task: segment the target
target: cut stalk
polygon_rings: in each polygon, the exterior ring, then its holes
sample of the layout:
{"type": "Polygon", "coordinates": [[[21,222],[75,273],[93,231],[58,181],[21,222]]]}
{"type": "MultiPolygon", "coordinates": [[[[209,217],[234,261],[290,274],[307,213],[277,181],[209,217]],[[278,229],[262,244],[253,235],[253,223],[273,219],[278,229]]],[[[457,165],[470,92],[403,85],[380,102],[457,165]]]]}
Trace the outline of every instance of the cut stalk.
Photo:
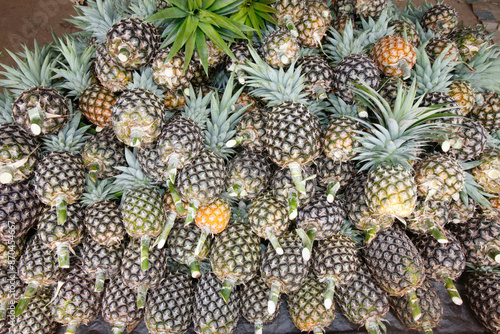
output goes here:
{"type": "Polygon", "coordinates": [[[290,220],[295,220],[298,214],[298,200],[299,202],[298,194],[295,190],[291,190],[289,191],[287,201],[288,199],[288,212],[290,220]]]}
{"type": "Polygon", "coordinates": [[[327,200],[329,203],[333,203],[336,194],[340,187],[340,183],[336,181],[334,182],[332,182],[327,185],[327,200]]]}
{"type": "Polygon", "coordinates": [[[143,135],[143,130],[138,127],[133,127],[130,131],[131,146],[133,147],[137,147],[141,146],[141,143],[143,135]]]}
{"type": "Polygon", "coordinates": [[[103,291],[106,278],[106,271],[102,270],[98,270],[96,274],[95,284],[94,291],[99,293],[103,291]]]}
{"type": "Polygon", "coordinates": [[[175,188],[174,184],[171,182],[167,182],[169,188],[170,194],[174,203],[174,205],[178,213],[182,215],[185,213],[185,209],[180,196],[176,189],[175,188]]]}
{"type": "Polygon", "coordinates": [[[281,289],[279,284],[277,283],[273,283],[271,287],[268,304],[268,313],[270,314],[274,314],[276,310],[280,295],[280,291],[281,289]]]}
{"type": "Polygon", "coordinates": [[[185,225],[187,225],[193,222],[195,218],[200,204],[198,201],[194,200],[193,201],[189,203],[189,207],[188,208],[186,217],[185,221],[185,225]]]}
{"type": "Polygon", "coordinates": [[[376,236],[379,230],[379,227],[377,226],[373,226],[366,230],[365,231],[365,241],[367,244],[371,242],[376,236]]]}
{"type": "Polygon", "coordinates": [[[231,148],[236,146],[239,145],[244,142],[248,142],[252,141],[256,139],[255,137],[256,137],[253,131],[243,131],[243,132],[233,138],[226,143],[226,147],[231,148]]]}
{"type": "Polygon", "coordinates": [[[119,51],[118,58],[121,62],[125,62],[129,59],[130,55],[130,51],[126,48],[121,48],[119,51]]]}
{"type": "Polygon", "coordinates": [[[57,246],[57,253],[59,265],[60,268],[69,268],[70,266],[70,247],[68,243],[66,242],[62,242],[64,243],[58,243],[57,246]]]}
{"type": "Polygon", "coordinates": [[[408,63],[405,59],[401,59],[399,62],[399,66],[402,71],[403,75],[403,80],[405,80],[409,78],[411,74],[411,68],[408,63]]]}
{"type": "Polygon", "coordinates": [[[409,304],[414,320],[417,321],[422,317],[422,313],[419,304],[418,298],[415,291],[411,290],[407,292],[407,296],[409,304]]]}
{"type": "Polygon", "coordinates": [[[443,244],[444,243],[448,243],[448,241],[442,229],[431,220],[430,219],[426,219],[425,223],[426,223],[429,232],[438,242],[439,243],[443,244]]]}
{"type": "Polygon", "coordinates": [[[177,215],[175,211],[171,211],[167,216],[167,220],[163,229],[156,241],[156,244],[158,249],[162,249],[163,248],[165,244],[169,234],[175,222],[175,219],[177,215]]]}
{"type": "Polygon", "coordinates": [[[428,325],[424,325],[423,327],[422,325],[422,329],[425,334],[433,334],[433,332],[432,327],[431,329],[428,325]]]}
{"type": "Polygon", "coordinates": [[[151,238],[147,235],[143,235],[141,238],[140,251],[141,271],[145,271],[149,269],[149,250],[151,238]]]}
{"type": "Polygon", "coordinates": [[[136,293],[137,291],[137,307],[140,309],[145,307],[146,300],[148,289],[149,288],[145,285],[138,287],[136,293]]]}
{"type": "Polygon", "coordinates": [[[73,322],[69,323],[66,329],[65,334],[76,334],[77,331],[79,326],[79,323],[78,323],[73,322]]]}
{"type": "Polygon", "coordinates": [[[282,255],[284,252],[275,234],[271,232],[267,232],[267,237],[273,247],[278,255],[282,255]]]}
{"type": "Polygon", "coordinates": [[[314,328],[313,330],[313,334],[314,333],[316,334],[323,333],[323,330],[320,328],[314,328]]]}
{"type": "Polygon", "coordinates": [[[292,35],[294,37],[298,37],[298,31],[291,18],[290,15],[285,15],[283,19],[284,19],[284,21],[285,25],[292,35]]]}
{"type": "Polygon", "coordinates": [[[263,331],[264,325],[262,321],[256,321],[254,324],[255,334],[263,334],[263,331]]]}
{"type": "Polygon", "coordinates": [[[454,304],[458,305],[462,305],[463,301],[458,291],[451,278],[448,273],[443,273],[441,276],[442,279],[446,289],[454,304]]]}
{"type": "Polygon", "coordinates": [[[327,98],[327,94],[325,90],[322,86],[318,85],[317,85],[313,87],[313,92],[317,97],[318,99],[322,100],[326,98],[327,98]]]}
{"type": "Polygon", "coordinates": [[[232,186],[227,188],[227,192],[229,196],[235,197],[242,198],[246,197],[248,194],[242,185],[236,183],[232,186]]]}
{"type": "Polygon", "coordinates": [[[336,280],[332,277],[328,277],[326,280],[327,285],[324,297],[324,305],[327,310],[331,308],[333,304],[333,301],[335,289],[336,280]]]}
{"type": "Polygon", "coordinates": [[[91,165],[90,166],[88,174],[91,180],[95,183],[97,182],[98,178],[99,169],[100,169],[98,164],[96,163],[95,163],[91,165]]]}
{"type": "Polygon", "coordinates": [[[296,231],[299,237],[301,238],[303,246],[302,252],[302,256],[305,261],[308,261],[310,257],[312,249],[312,243],[307,233],[301,228],[297,228],[296,231]]]}
{"type": "Polygon", "coordinates": [[[37,136],[41,134],[42,130],[43,120],[43,113],[41,109],[37,107],[36,107],[29,110],[28,111],[28,116],[30,120],[30,128],[33,134],[37,136]]]}
{"type": "Polygon", "coordinates": [[[488,256],[495,261],[495,262],[500,263],[500,250],[496,248],[491,248],[488,252],[488,256]]]}
{"type": "Polygon", "coordinates": [[[125,331],[125,326],[121,326],[123,327],[113,327],[112,329],[112,333],[115,334],[123,334],[125,331]]]}
{"type": "Polygon", "coordinates": [[[0,183],[5,184],[11,184],[14,178],[14,172],[13,168],[7,167],[5,168],[3,168],[0,172],[0,183]]]}
{"type": "Polygon", "coordinates": [[[25,290],[23,295],[16,306],[14,314],[16,316],[18,316],[23,313],[26,308],[31,300],[35,295],[38,289],[38,284],[33,281],[29,283],[29,284],[25,290]]]}
{"type": "Polygon", "coordinates": [[[189,265],[190,269],[191,275],[193,278],[199,278],[201,275],[201,273],[198,260],[197,259],[193,259],[190,263],[189,265]]]}
{"type": "Polygon", "coordinates": [[[173,184],[175,183],[175,180],[179,162],[179,154],[175,153],[174,153],[170,155],[170,156],[167,163],[167,173],[169,181],[173,184]]]}
{"type": "Polygon", "coordinates": [[[7,300],[2,300],[4,301],[0,301],[0,319],[5,319],[7,314],[8,302],[7,300]]]}
{"type": "Polygon", "coordinates": [[[236,285],[237,281],[232,278],[226,278],[223,282],[223,286],[221,290],[221,294],[225,302],[228,303],[230,296],[231,293],[233,289],[236,285]]]}
{"type": "Polygon", "coordinates": [[[66,197],[64,196],[58,196],[56,199],[57,220],[58,225],[63,225],[65,222],[67,218],[67,204],[66,197]]]}
{"type": "Polygon", "coordinates": [[[194,252],[195,257],[198,257],[202,250],[207,238],[209,233],[206,229],[202,230],[201,234],[194,252]]]}
{"type": "Polygon", "coordinates": [[[300,193],[306,194],[306,186],[305,188],[306,183],[302,176],[302,170],[300,164],[295,162],[291,162],[288,166],[290,170],[293,181],[296,188],[300,193]]]}
{"type": "Polygon", "coordinates": [[[383,332],[380,327],[379,323],[374,319],[370,319],[366,321],[365,326],[366,329],[369,334],[382,334],[383,332]]]}

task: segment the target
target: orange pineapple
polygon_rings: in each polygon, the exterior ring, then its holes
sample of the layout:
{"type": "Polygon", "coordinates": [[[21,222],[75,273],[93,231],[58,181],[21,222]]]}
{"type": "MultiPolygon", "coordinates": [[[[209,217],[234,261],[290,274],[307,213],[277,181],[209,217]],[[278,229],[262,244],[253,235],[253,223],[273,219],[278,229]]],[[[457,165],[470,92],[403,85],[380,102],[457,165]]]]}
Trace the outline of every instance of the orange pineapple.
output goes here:
{"type": "Polygon", "coordinates": [[[389,35],[391,36],[386,36],[378,40],[373,46],[371,51],[373,60],[377,65],[379,69],[384,75],[394,77],[402,77],[405,79],[410,76],[411,69],[414,65],[416,61],[416,53],[412,44],[400,37],[395,35],[389,35]]]}
{"type": "Polygon", "coordinates": [[[202,232],[195,251],[195,255],[198,255],[202,248],[202,247],[206,240],[208,234],[220,234],[227,226],[231,216],[231,208],[228,202],[221,198],[219,198],[209,205],[200,206],[196,214],[195,221],[196,225],[200,228],[202,232]]]}
{"type": "Polygon", "coordinates": [[[117,98],[114,93],[102,86],[97,84],[91,86],[84,91],[80,97],[79,102],[79,107],[82,113],[90,122],[98,127],[102,128],[111,127],[111,108],[114,104],[117,98]]]}
{"type": "Polygon", "coordinates": [[[476,102],[474,89],[471,84],[463,80],[455,80],[450,84],[449,89],[448,95],[450,95],[460,106],[463,115],[466,116],[472,109],[475,105],[476,102]]]}

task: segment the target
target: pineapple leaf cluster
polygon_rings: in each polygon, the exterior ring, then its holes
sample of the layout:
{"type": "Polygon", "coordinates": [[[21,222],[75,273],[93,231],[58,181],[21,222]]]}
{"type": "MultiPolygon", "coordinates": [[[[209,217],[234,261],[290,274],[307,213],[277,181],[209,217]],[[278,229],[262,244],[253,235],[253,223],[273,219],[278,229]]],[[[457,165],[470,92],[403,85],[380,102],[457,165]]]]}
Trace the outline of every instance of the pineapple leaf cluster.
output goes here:
{"type": "Polygon", "coordinates": [[[463,63],[457,65],[455,77],[469,82],[480,89],[494,91],[500,94],[500,81],[498,80],[500,73],[500,50],[497,45],[490,46],[484,45],[467,64],[463,63]]]}
{"type": "Polygon", "coordinates": [[[14,97],[10,94],[8,90],[4,89],[2,94],[0,91],[0,124],[4,124],[11,123],[13,122],[12,113],[12,105],[14,101],[14,97]]]}
{"type": "MultiPolygon", "coordinates": [[[[253,28],[256,32],[259,37],[262,38],[262,33],[261,31],[265,29],[266,25],[266,21],[275,25],[277,25],[277,22],[273,16],[277,11],[269,5],[275,2],[274,0],[244,0],[238,7],[238,11],[232,14],[230,18],[240,23],[253,28]]],[[[252,31],[247,33],[248,38],[251,39],[252,37],[252,31]]]]}
{"type": "Polygon", "coordinates": [[[356,117],[358,116],[358,107],[355,103],[351,104],[346,103],[343,99],[335,95],[330,93],[327,98],[330,105],[324,109],[330,114],[330,117],[337,117],[341,116],[356,117]]]}
{"type": "Polygon", "coordinates": [[[120,187],[118,187],[113,183],[113,179],[109,179],[99,180],[96,182],[92,181],[92,180],[87,173],[86,178],[86,184],[85,191],[82,196],[82,201],[85,205],[89,206],[95,203],[103,201],[107,199],[118,199],[121,191],[120,187]]]}
{"type": "Polygon", "coordinates": [[[133,81],[126,85],[128,89],[140,88],[141,89],[146,89],[150,91],[162,99],[164,96],[164,92],[154,81],[151,69],[150,67],[144,67],[137,71],[134,71],[133,76],[133,81]]]}
{"type": "Polygon", "coordinates": [[[394,19],[389,8],[386,8],[381,14],[377,21],[370,17],[366,20],[362,19],[362,27],[363,27],[361,35],[365,35],[362,38],[365,47],[369,47],[381,38],[390,35],[394,34],[394,28],[388,26],[389,22],[394,19]]]}
{"type": "Polygon", "coordinates": [[[79,97],[91,84],[91,73],[90,69],[93,63],[92,61],[95,50],[95,48],[91,46],[88,47],[79,55],[74,37],[69,35],[64,38],[56,39],[57,47],[65,61],[59,60],[60,67],[55,69],[54,79],[63,79],[63,80],[59,87],[68,91],[67,96],[70,97],[79,97]]]}
{"type": "Polygon", "coordinates": [[[226,42],[232,42],[235,38],[246,39],[245,33],[252,31],[253,29],[230,18],[229,16],[238,10],[241,0],[190,0],[186,1],[178,0],[170,0],[172,6],[156,13],[147,19],[149,21],[166,20],[165,24],[170,27],[165,30],[168,34],[163,33],[164,41],[163,46],[172,44],[169,54],[166,61],[170,61],[183,46],[185,53],[184,66],[183,70],[186,71],[191,60],[195,50],[198,54],[201,62],[205,71],[208,76],[208,54],[206,37],[211,40],[214,44],[231,57],[236,59],[226,42]]]}
{"type": "Polygon", "coordinates": [[[37,86],[43,86],[48,87],[52,86],[53,80],[53,70],[56,66],[58,60],[58,56],[54,49],[54,44],[46,44],[40,47],[35,39],[34,44],[34,49],[30,50],[25,44],[22,51],[15,54],[8,50],[8,53],[16,63],[17,67],[12,67],[4,64],[0,64],[5,71],[0,72],[5,78],[0,80],[0,86],[7,88],[16,96],[25,90],[37,86]]]}
{"type": "Polygon", "coordinates": [[[406,3],[406,4],[402,11],[402,16],[408,19],[414,23],[417,24],[421,19],[424,13],[434,5],[433,3],[427,2],[427,0],[425,0],[423,4],[421,6],[417,6],[410,0],[406,3]]]}
{"type": "Polygon", "coordinates": [[[468,206],[468,199],[471,198],[477,203],[486,208],[490,208],[491,204],[487,198],[494,196],[484,191],[482,187],[477,183],[473,175],[466,171],[479,165],[482,161],[473,161],[469,162],[462,162],[460,163],[464,171],[465,179],[464,186],[460,193],[460,198],[465,205],[468,206]]]}
{"type": "Polygon", "coordinates": [[[134,188],[142,186],[151,186],[153,183],[153,181],[147,177],[145,173],[143,172],[139,163],[137,159],[137,148],[134,148],[134,153],[127,148],[125,150],[125,156],[128,166],[116,166],[115,169],[119,170],[121,173],[115,176],[114,185],[120,188],[125,190],[134,188]]]}
{"type": "Polygon", "coordinates": [[[48,152],[57,151],[65,151],[73,153],[79,153],[81,148],[84,146],[85,142],[91,135],[86,132],[92,126],[88,125],[81,125],[81,113],[78,112],[73,114],[71,120],[56,134],[50,136],[43,139],[44,150],[48,152]]]}
{"type": "Polygon", "coordinates": [[[186,104],[184,108],[183,116],[191,119],[195,121],[201,129],[205,129],[208,118],[210,111],[209,105],[212,99],[213,91],[211,91],[207,94],[204,94],[201,90],[196,94],[195,90],[191,84],[188,90],[189,94],[184,95],[186,104]]]}
{"type": "Polygon", "coordinates": [[[364,53],[366,47],[365,40],[367,37],[366,33],[359,35],[359,32],[355,31],[353,21],[349,20],[342,32],[338,31],[333,28],[329,28],[330,35],[325,36],[325,42],[323,45],[323,49],[331,62],[335,66],[344,58],[352,54],[364,53]]]}
{"type": "Polygon", "coordinates": [[[157,11],[157,7],[156,0],[131,0],[127,10],[127,16],[136,17],[141,19],[145,19],[153,15],[157,11]]]}

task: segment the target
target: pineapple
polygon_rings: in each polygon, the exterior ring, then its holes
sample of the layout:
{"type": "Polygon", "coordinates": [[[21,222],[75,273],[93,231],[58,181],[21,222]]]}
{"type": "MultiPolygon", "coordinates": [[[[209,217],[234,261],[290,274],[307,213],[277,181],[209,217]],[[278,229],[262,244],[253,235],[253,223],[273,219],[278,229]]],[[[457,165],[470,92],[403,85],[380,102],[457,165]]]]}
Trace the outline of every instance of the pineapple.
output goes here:
{"type": "Polygon", "coordinates": [[[320,281],[326,284],[323,290],[323,302],[324,306],[328,311],[333,305],[333,299],[336,287],[340,286],[349,285],[353,280],[360,263],[357,253],[356,245],[351,238],[341,233],[336,233],[329,237],[318,242],[312,261],[312,271],[320,281]]]}
{"type": "Polygon", "coordinates": [[[47,287],[42,290],[35,296],[27,307],[26,311],[20,315],[13,318],[10,325],[10,333],[50,334],[56,333],[58,325],[57,324],[52,317],[50,308],[50,304],[53,294],[53,287],[47,287]]]}
{"type": "Polygon", "coordinates": [[[236,127],[236,136],[231,140],[226,143],[226,146],[231,148],[235,146],[240,145],[248,149],[265,153],[265,145],[263,141],[265,134],[265,117],[267,110],[259,107],[252,111],[248,110],[244,113],[236,127]]]}
{"type": "Polygon", "coordinates": [[[415,48],[419,46],[420,42],[420,35],[415,24],[409,20],[403,19],[397,19],[389,21],[389,27],[394,27],[394,33],[408,42],[415,48]]]}
{"type": "Polygon", "coordinates": [[[398,86],[401,85],[402,89],[406,90],[409,88],[404,81],[399,77],[389,77],[383,81],[378,91],[381,96],[389,103],[391,107],[393,107],[397,96],[398,90],[398,86]]]}
{"type": "Polygon", "coordinates": [[[337,162],[323,155],[322,155],[316,160],[317,168],[318,182],[320,186],[326,188],[327,201],[330,203],[334,201],[336,194],[344,191],[351,182],[356,173],[355,165],[352,161],[342,162],[337,162]]]}
{"type": "Polygon", "coordinates": [[[81,153],[85,167],[91,179],[95,182],[99,179],[111,178],[118,174],[118,171],[113,167],[123,165],[125,162],[124,145],[117,138],[113,130],[108,127],[86,141],[81,153]]]}
{"type": "Polygon", "coordinates": [[[455,133],[449,137],[450,147],[448,153],[460,161],[467,161],[474,160],[480,156],[487,147],[488,139],[488,134],[485,128],[477,121],[467,118],[462,121],[462,126],[454,130],[455,133]]]}
{"type": "MultiPolygon", "coordinates": [[[[96,51],[96,59],[94,67],[95,67],[96,76],[102,86],[111,92],[115,93],[123,91],[130,82],[132,82],[132,71],[124,68],[120,65],[116,63],[108,53],[104,44],[98,44],[96,51]]],[[[108,123],[110,119],[105,118],[108,123]]],[[[116,102],[116,99],[113,104],[113,106],[116,102]]],[[[102,114],[107,114],[107,111],[102,114]]],[[[110,114],[112,116],[112,109],[110,114]]]]}
{"type": "Polygon", "coordinates": [[[97,183],[92,182],[89,177],[87,180],[87,185],[86,190],[83,195],[82,203],[86,205],[85,212],[84,223],[88,237],[92,238],[94,241],[103,246],[108,247],[118,244],[124,239],[125,231],[123,224],[121,212],[118,204],[113,200],[116,196],[116,188],[110,179],[103,180],[97,183]]]}
{"type": "Polygon", "coordinates": [[[480,155],[479,160],[482,162],[473,170],[473,174],[477,182],[486,192],[494,194],[500,194],[500,153],[499,149],[495,148],[488,148],[480,155]]]}
{"type": "Polygon", "coordinates": [[[426,333],[431,333],[433,327],[437,327],[441,320],[443,313],[443,308],[439,296],[430,281],[425,281],[423,285],[416,290],[422,312],[422,317],[418,320],[414,320],[412,315],[411,308],[406,298],[398,297],[390,297],[391,307],[399,320],[409,329],[418,330],[422,330],[426,333]]]}
{"type": "Polygon", "coordinates": [[[483,25],[477,25],[476,28],[468,27],[463,27],[455,29],[448,37],[453,39],[456,42],[459,49],[462,60],[466,62],[471,60],[479,51],[483,46],[489,46],[492,44],[491,38],[483,25]]]}
{"type": "Polygon", "coordinates": [[[85,168],[79,152],[85,141],[88,137],[85,133],[90,126],[79,127],[81,115],[76,113],[71,120],[58,134],[43,138],[44,150],[48,152],[39,162],[36,168],[34,182],[35,188],[35,192],[41,202],[57,209],[57,222],[62,225],[66,219],[66,206],[79,200],[83,193],[85,185],[85,168]]]}
{"type": "Polygon", "coordinates": [[[312,252],[312,248],[315,240],[323,240],[328,239],[339,232],[347,216],[342,202],[338,199],[331,203],[327,202],[327,197],[324,193],[312,197],[311,202],[299,209],[296,227],[296,231],[303,243],[303,256],[306,261],[310,259],[312,252]]]}
{"type": "Polygon", "coordinates": [[[272,246],[279,255],[283,254],[283,250],[277,238],[288,229],[290,222],[289,217],[285,203],[276,198],[271,191],[267,191],[255,199],[251,204],[248,213],[250,227],[255,234],[262,238],[269,240],[272,246]]]}
{"type": "Polygon", "coordinates": [[[102,316],[104,320],[112,326],[113,334],[123,334],[126,330],[130,333],[142,320],[144,314],[143,310],[137,307],[135,291],[124,284],[120,274],[112,276],[102,298],[102,316]]]}
{"type": "Polygon", "coordinates": [[[209,239],[204,243],[201,250],[195,255],[195,249],[198,244],[201,233],[200,229],[192,225],[193,224],[185,226],[179,221],[172,227],[171,236],[167,241],[168,248],[170,256],[177,262],[186,265],[190,268],[191,276],[198,279],[201,275],[200,262],[207,258],[209,254],[211,244],[211,240],[209,239]]]}
{"type": "Polygon", "coordinates": [[[435,200],[429,200],[427,201],[420,198],[415,209],[410,216],[405,219],[407,229],[415,233],[427,235],[431,235],[438,243],[443,244],[447,243],[448,241],[446,234],[443,227],[448,223],[448,203],[435,200]]]}
{"type": "Polygon", "coordinates": [[[422,314],[416,294],[416,289],[422,286],[425,279],[425,271],[424,262],[417,249],[408,237],[403,231],[396,227],[392,227],[379,232],[377,235],[364,249],[363,256],[372,274],[373,278],[380,286],[385,291],[391,296],[405,297],[408,301],[414,321],[418,321],[422,316],[422,314]]]}
{"type": "Polygon", "coordinates": [[[190,63],[187,70],[183,72],[184,64],[184,53],[180,52],[171,59],[167,61],[170,50],[168,47],[159,51],[154,58],[151,65],[153,77],[156,84],[168,90],[182,92],[189,88],[190,82],[194,75],[195,67],[194,63],[190,63]]]}
{"type": "Polygon", "coordinates": [[[79,326],[83,324],[86,325],[98,317],[100,309],[101,303],[99,294],[93,291],[93,282],[84,276],[79,268],[75,267],[68,274],[65,278],[63,283],[58,293],[55,297],[51,306],[51,311],[53,319],[57,322],[67,326],[65,334],[75,334],[79,326]]]}
{"type": "Polygon", "coordinates": [[[324,329],[328,328],[335,318],[335,308],[326,308],[323,302],[323,292],[326,286],[326,285],[318,280],[314,275],[310,274],[302,285],[299,290],[290,293],[288,297],[288,305],[290,317],[297,328],[304,332],[323,333],[324,329]]]}
{"type": "Polygon", "coordinates": [[[17,316],[23,313],[32,301],[34,297],[43,291],[43,288],[51,285],[57,282],[61,278],[62,273],[58,266],[52,251],[44,246],[37,236],[31,240],[25,252],[20,258],[17,269],[19,277],[23,283],[28,284],[23,295],[16,306],[14,314],[17,316]]]}
{"type": "Polygon", "coordinates": [[[461,276],[465,269],[465,251],[457,238],[450,233],[447,237],[448,243],[439,243],[431,237],[426,235],[419,236],[413,239],[413,241],[424,261],[426,272],[427,280],[432,280],[441,281],[446,288],[453,302],[458,305],[462,305],[463,302],[456,287],[453,282],[461,276]]]}
{"type": "Polygon", "coordinates": [[[261,276],[270,288],[268,306],[268,313],[273,314],[276,310],[278,301],[281,293],[290,293],[298,290],[305,281],[309,270],[308,262],[302,256],[301,240],[293,233],[285,233],[277,239],[283,250],[283,254],[279,254],[270,247],[267,248],[263,255],[261,265],[261,276]]]}
{"type": "Polygon", "coordinates": [[[255,334],[262,334],[264,325],[273,322],[278,317],[282,300],[279,298],[276,304],[277,310],[272,315],[267,311],[268,297],[268,287],[265,281],[260,276],[256,276],[246,284],[245,288],[240,290],[240,294],[242,303],[241,310],[241,315],[248,321],[254,324],[255,334]]]}
{"type": "Polygon", "coordinates": [[[303,71],[304,71],[306,84],[307,86],[306,90],[312,99],[325,99],[330,91],[333,81],[333,70],[324,57],[317,55],[308,55],[300,58],[297,64],[301,66],[303,71]]]}
{"type": "Polygon", "coordinates": [[[118,244],[107,247],[99,244],[92,239],[88,237],[84,239],[82,246],[82,269],[87,275],[95,281],[94,291],[101,293],[104,289],[106,279],[114,276],[119,273],[121,263],[121,259],[123,255],[123,245],[118,244]]]}
{"type": "Polygon", "coordinates": [[[123,256],[120,270],[123,281],[128,287],[136,292],[136,302],[139,309],[144,308],[147,300],[148,291],[155,289],[160,285],[161,281],[164,276],[166,271],[167,255],[166,251],[150,245],[148,251],[151,266],[144,272],[142,259],[136,249],[137,246],[132,239],[125,249],[123,256]]]}
{"type": "Polygon", "coordinates": [[[410,77],[412,67],[414,66],[417,56],[411,43],[396,35],[391,35],[379,39],[374,45],[371,50],[372,57],[379,69],[384,75],[394,77],[402,77],[406,79],[410,77]]]}
{"type": "Polygon", "coordinates": [[[365,326],[368,333],[373,334],[379,333],[385,329],[385,325],[383,324],[384,318],[389,313],[389,300],[387,294],[377,285],[369,274],[368,270],[363,266],[359,266],[350,284],[342,285],[339,286],[335,298],[341,312],[351,322],[361,326],[365,326]]]}
{"type": "Polygon", "coordinates": [[[421,26],[426,30],[430,30],[433,32],[438,33],[445,36],[451,33],[456,27],[458,23],[458,15],[455,9],[448,5],[442,3],[433,6],[425,11],[420,21],[421,26]]]}
{"type": "Polygon", "coordinates": [[[491,133],[500,130],[500,118],[497,116],[500,115],[500,101],[499,94],[495,92],[490,91],[486,91],[481,94],[483,101],[482,105],[478,104],[471,110],[471,117],[477,120],[484,126],[487,131],[491,133]]]}
{"type": "Polygon", "coordinates": [[[321,42],[326,34],[332,20],[332,14],[331,10],[327,4],[320,0],[308,0],[303,3],[304,9],[301,14],[299,21],[294,23],[297,30],[298,35],[297,37],[301,46],[304,47],[314,48],[321,47],[321,42]]]}
{"type": "MultiPolygon", "coordinates": [[[[425,51],[427,54],[431,62],[434,62],[445,50],[444,58],[454,62],[458,61],[459,53],[457,45],[451,39],[444,37],[432,37],[427,43],[425,47],[425,51]]],[[[419,57],[416,58],[419,59],[419,57]]]]}
{"type": "Polygon", "coordinates": [[[202,275],[194,291],[193,310],[193,323],[195,332],[201,334],[228,334],[233,333],[236,328],[240,315],[240,301],[239,294],[236,290],[230,295],[228,301],[225,301],[221,294],[222,288],[222,284],[213,272],[202,275]]]}
{"type": "Polygon", "coordinates": [[[160,286],[153,290],[146,305],[145,312],[145,321],[148,331],[152,334],[183,333],[187,331],[191,323],[194,298],[193,293],[194,287],[192,281],[184,273],[176,272],[172,272],[166,274],[164,279],[160,286]]]}
{"type": "Polygon", "coordinates": [[[28,182],[19,182],[17,183],[0,185],[0,240],[7,243],[11,240],[21,238],[28,233],[31,227],[35,226],[38,222],[39,216],[43,209],[43,205],[38,199],[35,194],[33,185],[28,182]]]}
{"type": "Polygon", "coordinates": [[[382,13],[387,7],[389,3],[387,0],[355,0],[355,13],[359,16],[365,19],[371,18],[378,19],[382,14],[382,13]]]}
{"type": "Polygon", "coordinates": [[[456,100],[460,106],[462,110],[462,114],[466,117],[474,107],[476,103],[476,95],[473,86],[469,83],[463,80],[454,80],[450,85],[448,94],[456,100]]]}
{"type": "Polygon", "coordinates": [[[281,68],[288,67],[292,62],[292,61],[297,59],[299,55],[299,51],[300,47],[296,38],[288,29],[281,27],[273,31],[271,31],[265,35],[262,44],[262,55],[267,64],[274,68],[281,68]]]}
{"type": "Polygon", "coordinates": [[[260,238],[251,231],[247,222],[235,220],[232,220],[229,227],[215,237],[211,250],[210,259],[212,269],[217,278],[222,281],[223,287],[221,293],[225,301],[228,302],[230,297],[231,291],[233,291],[235,286],[248,283],[256,275],[259,268],[261,252],[260,238]]]}
{"type": "Polygon", "coordinates": [[[160,192],[143,173],[140,168],[135,155],[126,148],[125,155],[129,167],[117,167],[123,173],[118,175],[113,184],[125,190],[121,199],[120,208],[124,229],[131,238],[139,241],[140,246],[139,250],[142,270],[147,271],[150,265],[149,254],[149,249],[151,245],[151,240],[158,237],[157,243],[164,244],[164,238],[169,235],[162,234],[167,218],[162,196],[160,192]]]}
{"type": "Polygon", "coordinates": [[[18,302],[22,295],[24,287],[23,281],[19,278],[16,272],[9,271],[9,268],[0,268],[0,319],[5,321],[9,312],[9,306],[18,302]]]}

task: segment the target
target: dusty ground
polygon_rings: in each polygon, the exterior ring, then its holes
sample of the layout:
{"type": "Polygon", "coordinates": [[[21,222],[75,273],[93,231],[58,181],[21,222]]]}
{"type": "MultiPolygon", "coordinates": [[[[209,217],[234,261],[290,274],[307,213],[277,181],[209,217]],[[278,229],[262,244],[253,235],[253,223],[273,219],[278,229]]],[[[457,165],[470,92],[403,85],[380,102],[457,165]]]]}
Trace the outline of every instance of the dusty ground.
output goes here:
{"type": "MultiPolygon", "coordinates": [[[[1,15],[0,22],[0,50],[4,56],[0,56],[0,62],[11,65],[13,61],[4,50],[7,49],[16,52],[21,50],[21,44],[32,45],[34,38],[39,42],[47,42],[52,40],[51,33],[52,28],[57,35],[67,32],[69,33],[75,31],[71,24],[65,21],[64,18],[69,18],[75,13],[69,0],[0,0],[1,15]]],[[[473,10],[479,15],[487,20],[488,26],[492,31],[497,29],[498,22],[495,20],[500,19],[500,0],[469,0],[472,4],[467,3],[465,0],[445,0],[446,3],[456,8],[460,15],[460,19],[463,20],[465,25],[480,23],[473,10]]],[[[393,0],[398,7],[402,8],[406,4],[407,0],[393,0]]],[[[414,0],[414,4],[420,4],[424,0],[414,0]]]]}

